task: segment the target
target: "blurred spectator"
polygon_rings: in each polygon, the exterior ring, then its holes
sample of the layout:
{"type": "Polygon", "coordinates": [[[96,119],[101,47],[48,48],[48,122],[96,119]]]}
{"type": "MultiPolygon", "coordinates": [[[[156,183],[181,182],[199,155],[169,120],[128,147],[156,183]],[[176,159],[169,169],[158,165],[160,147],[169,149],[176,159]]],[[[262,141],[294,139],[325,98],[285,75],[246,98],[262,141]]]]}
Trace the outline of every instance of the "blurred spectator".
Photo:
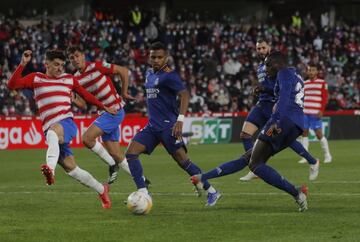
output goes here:
{"type": "MultiPolygon", "coordinates": [[[[128,25],[126,19],[116,18],[109,14],[98,12],[88,21],[64,21],[56,23],[47,18],[33,26],[25,26],[14,18],[0,17],[0,114],[7,115],[16,113],[30,115],[36,113],[32,99],[32,93],[27,90],[12,93],[5,87],[11,73],[20,61],[22,51],[29,48],[34,52],[31,64],[25,69],[24,74],[34,71],[44,72],[43,54],[47,48],[65,48],[72,44],[80,45],[85,51],[86,58],[91,61],[99,59],[128,66],[131,71],[129,90],[139,101],[128,103],[125,108],[127,112],[146,112],[144,89],[145,73],[147,67],[148,46],[154,40],[161,40],[167,45],[170,53],[169,64],[176,69],[189,88],[191,95],[189,112],[204,112],[247,111],[253,106],[254,98],[251,94],[251,86],[256,80],[256,71],[259,61],[256,55],[254,44],[257,38],[263,37],[269,40],[273,48],[279,50],[288,56],[290,63],[300,71],[304,71],[307,63],[312,62],[319,64],[321,68],[319,75],[326,80],[329,86],[330,99],[328,109],[336,110],[360,108],[359,98],[360,76],[360,25],[341,22],[332,26],[328,24],[323,29],[320,17],[316,19],[309,14],[302,20],[298,12],[294,14],[295,19],[289,24],[275,24],[271,17],[269,23],[259,23],[244,19],[234,22],[229,16],[220,21],[215,21],[197,13],[174,14],[175,19],[168,19],[163,26],[158,23],[158,16],[151,14],[145,19],[145,11],[132,20],[133,26],[140,19],[140,24],[136,28],[128,25]]],[[[119,79],[114,77],[115,86],[120,90],[119,79]]],[[[85,111],[90,113],[97,109],[90,107],[85,111]]],[[[75,109],[78,114],[84,111],[75,109]]]]}

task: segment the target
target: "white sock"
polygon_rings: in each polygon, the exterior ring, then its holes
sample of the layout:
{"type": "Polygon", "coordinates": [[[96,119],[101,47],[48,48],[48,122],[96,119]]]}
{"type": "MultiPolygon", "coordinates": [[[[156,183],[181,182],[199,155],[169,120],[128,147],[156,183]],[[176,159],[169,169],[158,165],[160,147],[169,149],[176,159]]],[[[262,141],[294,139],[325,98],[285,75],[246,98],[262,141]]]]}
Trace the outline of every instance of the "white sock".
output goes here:
{"type": "Polygon", "coordinates": [[[215,193],[216,191],[211,185],[206,191],[209,193],[215,193]]]}
{"type": "Polygon", "coordinates": [[[115,165],[115,162],[111,155],[110,155],[100,142],[96,141],[95,145],[91,148],[92,151],[96,153],[99,157],[109,165],[115,165]]]}
{"type": "Polygon", "coordinates": [[[320,141],[321,147],[323,150],[324,154],[330,156],[329,145],[328,147],[328,142],[325,136],[324,135],[320,141]]]}
{"type": "Polygon", "coordinates": [[[119,163],[119,166],[127,173],[131,176],[131,171],[130,171],[128,163],[126,158],[124,158],[122,162],[119,163]]]}
{"type": "Polygon", "coordinates": [[[302,144],[306,151],[308,151],[309,145],[309,138],[307,137],[302,137],[302,144]]]}
{"type": "Polygon", "coordinates": [[[60,150],[59,144],[59,140],[58,136],[55,131],[51,130],[48,130],[46,137],[46,142],[47,140],[48,147],[46,155],[46,162],[48,166],[52,169],[53,173],[54,175],[55,173],[55,169],[59,158],[60,150]]]}
{"type": "Polygon", "coordinates": [[[82,169],[77,166],[76,168],[69,172],[68,171],[68,175],[72,177],[81,183],[86,186],[94,189],[97,193],[102,194],[104,191],[104,185],[99,182],[88,172],[82,169]]]}
{"type": "Polygon", "coordinates": [[[145,188],[141,188],[137,190],[140,192],[144,192],[142,193],[148,194],[148,190],[145,188]]]}

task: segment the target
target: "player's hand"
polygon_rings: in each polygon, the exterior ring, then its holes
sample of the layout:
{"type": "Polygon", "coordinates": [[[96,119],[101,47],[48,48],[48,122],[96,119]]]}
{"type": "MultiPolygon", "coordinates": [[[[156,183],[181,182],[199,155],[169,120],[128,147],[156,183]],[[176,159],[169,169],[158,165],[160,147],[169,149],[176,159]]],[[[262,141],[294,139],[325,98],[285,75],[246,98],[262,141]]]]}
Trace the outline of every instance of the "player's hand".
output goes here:
{"type": "Polygon", "coordinates": [[[282,129],[279,127],[277,123],[273,123],[275,124],[272,124],[266,132],[266,135],[269,136],[275,136],[281,133],[282,129]]]}
{"type": "Polygon", "coordinates": [[[113,115],[116,115],[117,114],[117,110],[115,108],[111,107],[112,108],[104,107],[104,110],[109,113],[113,115]]]}
{"type": "Polygon", "coordinates": [[[323,116],[323,112],[321,111],[319,111],[317,115],[318,118],[322,118],[323,116]]]}
{"type": "Polygon", "coordinates": [[[176,139],[180,139],[182,138],[182,134],[183,122],[179,121],[177,121],[174,125],[172,129],[172,134],[176,139]]]}
{"type": "Polygon", "coordinates": [[[32,51],[31,50],[27,50],[23,52],[22,58],[20,64],[21,65],[25,67],[29,62],[30,62],[31,58],[32,51]]]}
{"type": "Polygon", "coordinates": [[[124,101],[136,101],[136,98],[127,93],[124,93],[120,96],[122,97],[124,101]]]}
{"type": "Polygon", "coordinates": [[[257,96],[263,91],[264,91],[264,87],[260,85],[255,86],[252,90],[252,95],[257,96]]]}

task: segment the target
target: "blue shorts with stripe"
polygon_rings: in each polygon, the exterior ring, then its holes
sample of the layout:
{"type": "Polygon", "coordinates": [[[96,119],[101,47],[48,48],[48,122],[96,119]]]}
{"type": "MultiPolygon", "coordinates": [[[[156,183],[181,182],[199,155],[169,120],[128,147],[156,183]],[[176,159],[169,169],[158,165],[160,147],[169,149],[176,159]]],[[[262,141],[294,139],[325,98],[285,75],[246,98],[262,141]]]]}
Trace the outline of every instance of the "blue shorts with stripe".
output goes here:
{"type": "MultiPolygon", "coordinates": [[[[76,137],[77,133],[77,127],[72,118],[67,118],[57,122],[63,127],[64,137],[64,143],[63,143],[59,145],[60,149],[60,153],[59,160],[62,160],[69,156],[73,155],[73,153],[70,147],[70,143],[73,138],[76,137]]],[[[45,133],[45,137],[47,133],[47,131],[46,130],[45,133]]]]}
{"type": "Polygon", "coordinates": [[[113,115],[109,113],[105,112],[100,115],[92,124],[95,125],[101,129],[104,133],[101,137],[102,137],[102,141],[119,141],[120,135],[120,130],[119,126],[124,119],[125,115],[125,111],[121,108],[116,115],[113,115]]]}
{"type": "Polygon", "coordinates": [[[304,114],[304,129],[307,130],[311,129],[314,130],[322,129],[323,124],[322,123],[322,119],[320,118],[315,115],[304,114]]]}

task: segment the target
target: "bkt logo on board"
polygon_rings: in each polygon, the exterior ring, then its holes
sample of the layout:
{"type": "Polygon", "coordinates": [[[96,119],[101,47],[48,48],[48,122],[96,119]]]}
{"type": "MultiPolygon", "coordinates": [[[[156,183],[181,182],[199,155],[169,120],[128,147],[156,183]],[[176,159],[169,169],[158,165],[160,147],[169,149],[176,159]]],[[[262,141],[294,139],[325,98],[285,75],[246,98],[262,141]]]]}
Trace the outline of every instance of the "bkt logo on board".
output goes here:
{"type": "Polygon", "coordinates": [[[193,135],[190,140],[191,143],[211,144],[218,143],[228,143],[231,141],[232,129],[232,119],[204,119],[202,120],[192,120],[190,127],[190,131],[193,135]]]}

